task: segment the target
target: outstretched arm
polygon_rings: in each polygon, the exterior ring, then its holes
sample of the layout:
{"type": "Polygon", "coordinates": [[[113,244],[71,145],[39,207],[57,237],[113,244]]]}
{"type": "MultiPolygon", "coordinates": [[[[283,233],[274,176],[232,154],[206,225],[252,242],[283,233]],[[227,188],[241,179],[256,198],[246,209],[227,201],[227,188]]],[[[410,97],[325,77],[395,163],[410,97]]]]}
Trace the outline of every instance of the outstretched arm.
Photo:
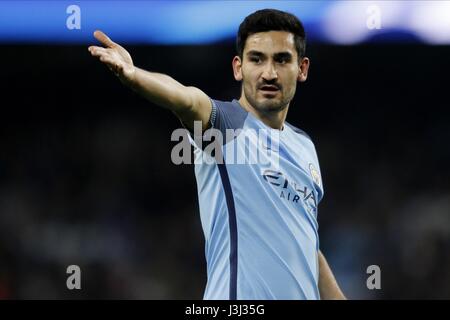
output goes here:
{"type": "Polygon", "coordinates": [[[92,56],[96,57],[108,67],[121,81],[124,84],[140,94],[151,102],[168,109],[175,113],[186,126],[193,130],[193,121],[197,120],[202,122],[203,130],[207,127],[211,111],[211,103],[209,97],[198,88],[183,85],[169,76],[164,74],[146,71],[135,66],[129,53],[121,46],[110,39],[107,35],[100,31],[95,31],[94,36],[105,47],[91,46],[88,49],[92,56]]]}
{"type": "Polygon", "coordinates": [[[334,276],[326,260],[321,251],[319,251],[319,287],[320,295],[322,300],[346,300],[346,298],[340,289],[334,276]]]}

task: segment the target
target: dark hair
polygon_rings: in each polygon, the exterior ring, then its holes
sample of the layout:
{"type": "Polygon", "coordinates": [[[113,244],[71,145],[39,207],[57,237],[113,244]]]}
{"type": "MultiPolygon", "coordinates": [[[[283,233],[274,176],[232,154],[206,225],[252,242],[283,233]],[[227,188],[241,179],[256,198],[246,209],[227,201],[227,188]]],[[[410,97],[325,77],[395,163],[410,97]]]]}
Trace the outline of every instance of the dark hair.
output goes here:
{"type": "Polygon", "coordinates": [[[295,45],[299,58],[304,57],[306,46],[306,36],[304,28],[300,20],[295,16],[289,13],[274,9],[263,9],[255,12],[246,17],[240,25],[236,41],[236,47],[237,53],[242,60],[245,45],[247,38],[251,35],[259,32],[274,31],[286,31],[292,33],[294,36],[295,45]]]}

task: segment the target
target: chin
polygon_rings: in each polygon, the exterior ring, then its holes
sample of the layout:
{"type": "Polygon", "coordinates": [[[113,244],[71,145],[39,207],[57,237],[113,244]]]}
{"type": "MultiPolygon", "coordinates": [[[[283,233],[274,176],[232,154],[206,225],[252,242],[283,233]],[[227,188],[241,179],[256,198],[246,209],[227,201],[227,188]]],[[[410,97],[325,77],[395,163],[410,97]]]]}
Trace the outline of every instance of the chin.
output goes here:
{"type": "Polygon", "coordinates": [[[280,111],[284,109],[284,106],[279,99],[264,99],[266,100],[259,101],[257,105],[257,109],[261,110],[259,111],[271,112],[275,112],[280,111]]]}
{"type": "Polygon", "coordinates": [[[275,95],[266,95],[246,96],[247,100],[254,108],[260,112],[278,112],[284,109],[287,105],[284,100],[281,94],[275,95]]]}

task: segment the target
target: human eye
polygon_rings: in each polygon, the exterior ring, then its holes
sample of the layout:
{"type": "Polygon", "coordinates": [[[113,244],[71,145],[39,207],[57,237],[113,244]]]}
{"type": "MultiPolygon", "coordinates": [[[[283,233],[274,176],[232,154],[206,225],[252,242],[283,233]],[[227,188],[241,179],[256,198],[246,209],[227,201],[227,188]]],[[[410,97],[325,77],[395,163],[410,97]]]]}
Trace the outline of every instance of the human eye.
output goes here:
{"type": "Polygon", "coordinates": [[[287,64],[291,62],[292,58],[293,57],[289,54],[277,54],[276,56],[275,54],[274,60],[276,63],[283,64],[287,64]]]}
{"type": "Polygon", "coordinates": [[[250,56],[250,61],[256,64],[262,63],[261,62],[261,58],[257,56],[252,56],[251,58],[250,56]]]}
{"type": "Polygon", "coordinates": [[[277,58],[275,61],[280,64],[286,64],[290,62],[290,59],[286,57],[280,57],[282,58],[277,58]]]}

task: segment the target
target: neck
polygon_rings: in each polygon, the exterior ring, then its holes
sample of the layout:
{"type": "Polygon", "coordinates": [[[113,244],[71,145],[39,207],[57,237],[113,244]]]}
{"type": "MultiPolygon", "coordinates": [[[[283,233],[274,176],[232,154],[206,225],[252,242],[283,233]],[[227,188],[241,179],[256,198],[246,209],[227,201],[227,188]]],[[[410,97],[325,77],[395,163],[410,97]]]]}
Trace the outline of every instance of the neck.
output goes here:
{"type": "Polygon", "coordinates": [[[245,110],[252,113],[254,116],[260,120],[266,125],[274,129],[282,130],[283,129],[288,110],[288,106],[282,110],[277,112],[262,112],[254,108],[247,100],[243,94],[238,101],[245,110]]]}

